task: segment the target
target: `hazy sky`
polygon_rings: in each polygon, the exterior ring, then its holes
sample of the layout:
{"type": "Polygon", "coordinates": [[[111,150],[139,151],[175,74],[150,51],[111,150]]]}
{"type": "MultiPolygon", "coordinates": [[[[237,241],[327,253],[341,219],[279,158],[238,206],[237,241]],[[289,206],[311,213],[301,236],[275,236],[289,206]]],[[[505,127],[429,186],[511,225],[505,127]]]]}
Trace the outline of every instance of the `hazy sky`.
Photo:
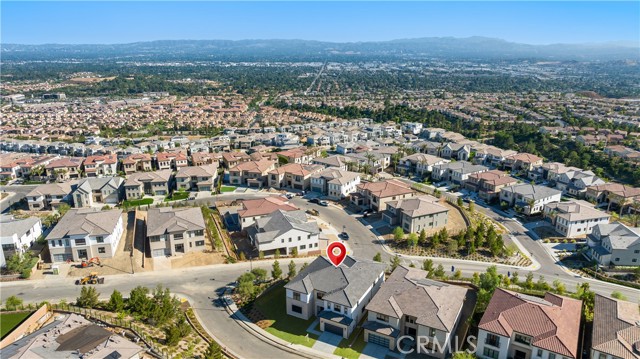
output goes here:
{"type": "Polygon", "coordinates": [[[190,2],[160,2],[154,1],[122,2],[12,2],[3,0],[1,4],[1,43],[41,44],[46,43],[121,43],[167,39],[302,39],[344,42],[349,41],[369,41],[438,36],[468,37],[473,36],[484,36],[531,44],[600,42],[613,41],[640,42],[640,1],[615,2],[575,1],[564,2],[484,1],[462,2],[190,2]]]}

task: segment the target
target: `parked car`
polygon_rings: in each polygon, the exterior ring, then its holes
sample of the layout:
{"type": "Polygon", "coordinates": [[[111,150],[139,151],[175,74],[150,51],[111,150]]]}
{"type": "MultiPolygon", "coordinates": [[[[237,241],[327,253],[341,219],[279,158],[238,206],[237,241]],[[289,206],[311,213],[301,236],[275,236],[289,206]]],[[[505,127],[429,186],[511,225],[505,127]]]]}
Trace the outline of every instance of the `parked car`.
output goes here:
{"type": "Polygon", "coordinates": [[[327,201],[323,200],[322,200],[317,203],[321,206],[327,207],[329,203],[327,201]]]}
{"type": "Polygon", "coordinates": [[[317,204],[321,201],[317,198],[313,198],[309,200],[309,203],[313,203],[317,204]]]}
{"type": "Polygon", "coordinates": [[[339,237],[343,239],[344,240],[348,240],[349,238],[349,236],[347,232],[343,232],[339,234],[339,237]]]}
{"type": "Polygon", "coordinates": [[[288,193],[284,196],[288,199],[292,199],[294,196],[293,194],[289,193],[288,193]]]}

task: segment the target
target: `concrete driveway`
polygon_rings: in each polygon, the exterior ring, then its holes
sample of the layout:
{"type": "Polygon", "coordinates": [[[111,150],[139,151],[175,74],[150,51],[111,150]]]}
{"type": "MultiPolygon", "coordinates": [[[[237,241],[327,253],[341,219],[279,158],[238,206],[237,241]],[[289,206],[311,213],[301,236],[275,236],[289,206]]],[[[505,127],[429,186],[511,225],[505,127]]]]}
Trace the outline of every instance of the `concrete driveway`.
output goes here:
{"type": "Polygon", "coordinates": [[[321,336],[317,340],[315,344],[314,344],[312,348],[321,352],[329,354],[333,354],[336,349],[338,344],[340,343],[343,338],[335,334],[328,332],[323,332],[321,336]]]}
{"type": "Polygon", "coordinates": [[[359,359],[383,359],[390,353],[389,349],[380,345],[375,344],[371,343],[367,343],[362,352],[359,359]]]}

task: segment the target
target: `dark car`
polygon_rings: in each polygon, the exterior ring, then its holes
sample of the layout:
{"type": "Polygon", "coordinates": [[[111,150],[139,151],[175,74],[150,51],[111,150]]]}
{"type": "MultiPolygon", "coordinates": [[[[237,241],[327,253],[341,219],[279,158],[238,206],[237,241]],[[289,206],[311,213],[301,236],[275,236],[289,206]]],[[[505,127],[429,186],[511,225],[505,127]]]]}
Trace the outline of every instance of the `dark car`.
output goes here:
{"type": "Polygon", "coordinates": [[[317,204],[321,201],[317,198],[313,198],[309,200],[309,203],[315,203],[317,204]]]}
{"type": "Polygon", "coordinates": [[[339,234],[339,237],[344,240],[348,240],[349,238],[349,236],[347,232],[343,232],[339,234]]]}

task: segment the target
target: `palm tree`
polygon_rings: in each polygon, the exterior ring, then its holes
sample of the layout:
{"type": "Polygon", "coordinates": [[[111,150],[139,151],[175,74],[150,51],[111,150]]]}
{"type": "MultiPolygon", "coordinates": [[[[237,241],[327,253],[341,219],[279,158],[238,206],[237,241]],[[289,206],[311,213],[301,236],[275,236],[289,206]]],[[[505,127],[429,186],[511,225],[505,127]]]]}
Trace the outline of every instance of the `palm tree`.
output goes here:
{"type": "Polygon", "coordinates": [[[376,155],[370,152],[366,152],[364,156],[367,159],[370,170],[373,166],[373,163],[376,159],[376,155]]]}

